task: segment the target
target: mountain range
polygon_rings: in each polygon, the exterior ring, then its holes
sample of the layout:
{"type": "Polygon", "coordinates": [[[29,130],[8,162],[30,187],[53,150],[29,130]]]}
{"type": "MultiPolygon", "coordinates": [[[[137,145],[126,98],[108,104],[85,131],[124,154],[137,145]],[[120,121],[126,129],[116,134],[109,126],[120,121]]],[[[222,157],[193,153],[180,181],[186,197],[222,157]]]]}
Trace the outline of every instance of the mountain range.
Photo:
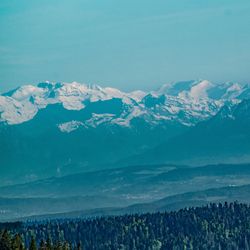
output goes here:
{"type": "Polygon", "coordinates": [[[104,123],[115,124],[122,126],[130,126],[133,119],[140,117],[149,123],[154,124],[163,121],[170,121],[174,120],[185,125],[192,125],[213,115],[228,101],[233,101],[246,99],[250,97],[250,89],[248,84],[244,85],[237,83],[232,83],[214,84],[206,80],[198,80],[196,81],[177,82],[170,84],[166,84],[157,90],[149,92],[137,91],[126,93],[114,88],[107,87],[103,88],[97,85],[93,85],[81,84],[76,82],[70,83],[52,83],[48,82],[40,83],[36,86],[28,85],[23,86],[5,93],[0,96],[0,103],[1,121],[10,125],[19,124],[32,120],[40,111],[57,104],[61,106],[66,110],[76,111],[80,111],[92,106],[91,113],[74,122],[72,121],[62,122],[58,124],[58,128],[63,132],[70,132],[80,127],[96,127],[104,123]],[[101,103],[102,105],[92,105],[101,103]],[[113,109],[110,107],[114,105],[113,109]],[[114,103],[109,101],[115,101],[114,103]]]}
{"type": "Polygon", "coordinates": [[[141,91],[123,92],[117,89],[77,83],[54,83],[46,82],[35,85],[26,85],[0,95],[0,194],[0,220],[5,220],[33,216],[51,217],[62,216],[87,216],[177,209],[186,206],[205,204],[211,201],[219,201],[239,199],[248,203],[249,180],[250,172],[249,164],[250,160],[250,85],[231,83],[214,84],[206,80],[168,83],[156,90],[148,92],[141,91]]]}
{"type": "Polygon", "coordinates": [[[181,134],[170,138],[156,147],[145,152],[125,160],[126,164],[137,164],[135,163],[146,164],[149,162],[154,164],[168,162],[168,163],[172,162],[180,164],[202,165],[205,164],[229,162],[236,163],[250,162],[250,133],[249,129],[250,125],[250,100],[246,99],[238,104],[230,106],[225,106],[214,116],[208,120],[200,123],[181,134]]]}
{"type": "Polygon", "coordinates": [[[2,185],[24,182],[55,176],[59,176],[107,168],[113,168],[121,166],[146,164],[177,163],[202,164],[210,162],[249,161],[249,108],[250,86],[231,82],[219,84],[215,84],[206,80],[194,80],[166,84],[157,90],[148,92],[138,91],[126,93],[117,89],[77,83],[56,83],[46,82],[40,83],[36,86],[26,85],[0,95],[0,149],[1,153],[0,164],[2,174],[0,178],[2,185]]]}

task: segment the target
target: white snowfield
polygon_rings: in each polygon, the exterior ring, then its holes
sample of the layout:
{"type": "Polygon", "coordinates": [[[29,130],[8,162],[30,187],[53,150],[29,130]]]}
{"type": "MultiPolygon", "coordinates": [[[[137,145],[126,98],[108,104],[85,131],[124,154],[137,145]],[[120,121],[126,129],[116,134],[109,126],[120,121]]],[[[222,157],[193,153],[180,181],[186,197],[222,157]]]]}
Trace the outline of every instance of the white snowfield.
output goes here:
{"type": "Polygon", "coordinates": [[[68,133],[72,132],[73,131],[78,129],[80,127],[85,125],[83,123],[79,121],[76,121],[72,120],[74,121],[63,123],[58,125],[58,129],[59,128],[61,132],[68,133]]]}
{"type": "Polygon", "coordinates": [[[69,133],[81,127],[96,127],[102,124],[114,124],[129,127],[133,119],[140,118],[152,125],[156,125],[161,122],[168,121],[177,122],[189,126],[191,126],[216,114],[224,104],[229,102],[236,103],[245,98],[250,97],[250,86],[231,82],[219,84],[215,84],[206,80],[176,82],[164,85],[157,91],[146,92],[139,90],[128,93],[109,87],[103,88],[97,85],[91,85],[74,82],[70,83],[54,83],[48,82],[40,83],[36,86],[30,85],[25,85],[7,93],[0,95],[0,122],[4,122],[9,125],[20,124],[34,118],[40,109],[46,109],[47,105],[60,104],[66,109],[78,111],[83,109],[91,103],[110,100],[115,98],[121,100],[123,105],[123,110],[118,116],[108,111],[102,114],[93,113],[91,118],[85,121],[67,121],[66,123],[58,124],[60,131],[69,133]]]}

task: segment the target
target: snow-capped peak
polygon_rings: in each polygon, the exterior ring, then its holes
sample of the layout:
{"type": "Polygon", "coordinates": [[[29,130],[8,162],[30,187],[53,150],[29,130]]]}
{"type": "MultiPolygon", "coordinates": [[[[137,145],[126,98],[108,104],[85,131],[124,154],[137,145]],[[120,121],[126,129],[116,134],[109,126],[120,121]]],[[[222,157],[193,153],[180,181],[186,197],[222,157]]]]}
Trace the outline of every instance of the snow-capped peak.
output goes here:
{"type": "Polygon", "coordinates": [[[11,95],[11,99],[12,98],[18,101],[22,101],[30,98],[31,96],[36,95],[40,95],[44,93],[45,91],[45,90],[40,88],[36,86],[30,85],[24,85],[26,86],[22,86],[14,91],[11,95]]]}
{"type": "MultiPolygon", "coordinates": [[[[18,124],[32,119],[41,109],[45,109],[48,105],[61,104],[65,109],[79,111],[83,109],[91,103],[98,102],[103,102],[114,99],[119,99],[122,104],[122,109],[119,116],[107,115],[113,113],[109,110],[105,110],[105,114],[100,114],[93,116],[89,122],[93,126],[100,124],[104,122],[106,123],[130,126],[132,120],[140,117],[149,123],[154,124],[160,121],[177,121],[186,125],[192,125],[199,121],[206,119],[215,114],[225,102],[232,101],[236,102],[242,99],[250,96],[250,90],[249,85],[242,86],[240,83],[231,83],[215,84],[205,80],[188,81],[176,82],[163,85],[158,91],[153,91],[149,93],[139,90],[127,93],[115,88],[107,87],[102,87],[98,85],[81,84],[77,82],[67,83],[53,83],[48,81],[40,83],[36,86],[30,85],[25,85],[0,96],[0,121],[10,124],[18,124]]],[[[70,123],[62,123],[61,130],[69,131],[80,127],[81,123],[86,121],[74,121],[70,123]]]]}
{"type": "Polygon", "coordinates": [[[136,90],[129,93],[129,95],[130,97],[138,102],[139,102],[148,94],[145,92],[140,90],[136,90]]]}
{"type": "Polygon", "coordinates": [[[195,99],[206,98],[208,97],[208,95],[207,91],[213,87],[215,86],[210,82],[206,80],[204,80],[200,82],[191,87],[189,94],[191,97],[195,99]]]}

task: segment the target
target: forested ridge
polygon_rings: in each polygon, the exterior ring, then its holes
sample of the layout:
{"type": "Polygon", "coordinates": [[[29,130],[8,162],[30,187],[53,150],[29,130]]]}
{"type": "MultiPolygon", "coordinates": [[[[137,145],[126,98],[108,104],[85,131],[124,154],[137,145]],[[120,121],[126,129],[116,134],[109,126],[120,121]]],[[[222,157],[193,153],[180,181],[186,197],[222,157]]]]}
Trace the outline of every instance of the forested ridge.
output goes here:
{"type": "Polygon", "coordinates": [[[0,250],[22,249],[57,250],[80,249],[86,250],[90,249],[117,250],[144,250],[173,249],[177,250],[206,249],[227,249],[248,250],[250,243],[250,205],[235,203],[215,204],[211,204],[203,207],[189,208],[182,209],[178,211],[158,213],[137,214],[103,217],[87,219],[62,219],[47,221],[32,221],[12,223],[4,223],[0,224],[1,229],[0,240],[0,250]]]}

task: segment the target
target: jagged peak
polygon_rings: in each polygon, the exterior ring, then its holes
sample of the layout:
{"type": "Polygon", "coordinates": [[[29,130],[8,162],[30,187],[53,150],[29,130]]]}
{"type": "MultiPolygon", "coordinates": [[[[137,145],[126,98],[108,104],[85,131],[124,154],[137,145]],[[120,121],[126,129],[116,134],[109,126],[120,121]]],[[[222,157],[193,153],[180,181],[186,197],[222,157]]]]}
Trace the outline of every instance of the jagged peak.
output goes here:
{"type": "Polygon", "coordinates": [[[1,99],[0,104],[1,119],[11,124],[18,124],[33,118],[39,110],[45,108],[51,104],[61,104],[65,109],[72,110],[81,110],[91,103],[99,101],[105,101],[113,99],[120,99],[124,105],[124,114],[132,120],[136,113],[135,110],[140,110],[139,115],[147,113],[149,117],[153,117],[152,119],[178,120],[182,123],[195,123],[192,121],[198,121],[209,118],[217,112],[227,101],[240,100],[250,96],[250,89],[248,84],[244,86],[238,83],[230,82],[219,84],[215,84],[207,80],[202,80],[181,81],[163,85],[158,91],[146,92],[140,90],[129,92],[124,92],[118,89],[110,87],[104,87],[94,84],[89,84],[74,82],[69,83],[65,82],[53,82],[47,81],[39,83],[35,86],[30,84],[22,86],[12,91],[8,92],[4,95],[0,95],[1,99]]]}

